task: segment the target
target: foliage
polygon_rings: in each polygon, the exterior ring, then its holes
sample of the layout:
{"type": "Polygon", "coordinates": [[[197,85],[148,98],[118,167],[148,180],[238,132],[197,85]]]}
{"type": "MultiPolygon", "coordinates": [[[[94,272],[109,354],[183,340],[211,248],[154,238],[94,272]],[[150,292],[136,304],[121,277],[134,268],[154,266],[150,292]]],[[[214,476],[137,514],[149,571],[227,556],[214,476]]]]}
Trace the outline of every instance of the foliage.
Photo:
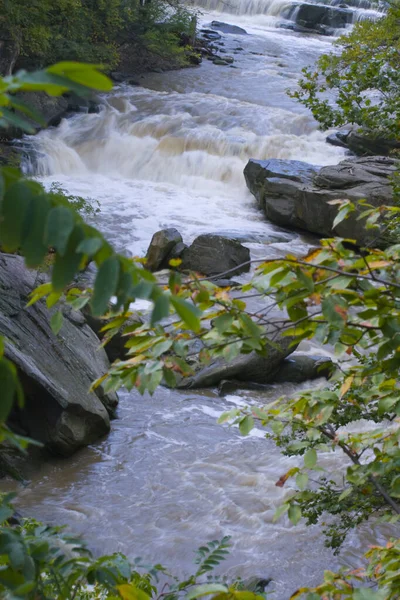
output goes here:
{"type": "Polygon", "coordinates": [[[83,198],[83,197],[70,194],[65,190],[59,182],[52,182],[49,193],[58,197],[61,204],[64,200],[65,206],[72,206],[72,208],[86,218],[94,218],[100,211],[100,205],[97,199],[89,198],[83,198]]]}
{"type": "Polygon", "coordinates": [[[164,45],[164,57],[180,52],[178,34],[188,31],[189,12],[173,2],[158,0],[146,3],[135,0],[39,0],[28,3],[23,0],[1,0],[0,21],[0,28],[8,32],[19,48],[21,56],[20,63],[32,67],[46,66],[61,60],[71,60],[106,64],[111,69],[116,68],[120,60],[121,48],[128,43],[133,43],[147,47],[149,37],[155,37],[160,48],[164,45]],[[180,28],[174,28],[178,24],[180,28]]]}
{"type": "Polygon", "coordinates": [[[399,135],[400,105],[400,49],[399,32],[400,2],[393,2],[390,6],[385,17],[375,22],[369,20],[358,22],[349,34],[340,37],[336,43],[340,50],[320,56],[316,69],[309,68],[303,69],[303,77],[299,83],[299,89],[290,94],[311,110],[314,116],[323,129],[354,123],[377,136],[397,139],[399,135]]]}

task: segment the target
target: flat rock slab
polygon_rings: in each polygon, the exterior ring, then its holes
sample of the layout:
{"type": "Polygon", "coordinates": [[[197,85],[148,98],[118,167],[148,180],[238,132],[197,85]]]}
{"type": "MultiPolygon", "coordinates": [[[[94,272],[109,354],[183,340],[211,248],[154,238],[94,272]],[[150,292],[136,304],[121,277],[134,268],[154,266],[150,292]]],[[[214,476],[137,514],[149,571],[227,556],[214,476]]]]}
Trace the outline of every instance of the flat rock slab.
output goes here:
{"type": "Polygon", "coordinates": [[[227,34],[243,35],[247,35],[247,31],[239,26],[233,25],[223,22],[216,21],[212,21],[210,26],[212,28],[227,34]]]}
{"type": "Polygon", "coordinates": [[[110,428],[110,417],[117,405],[118,399],[115,393],[105,393],[101,386],[94,392],[89,391],[91,383],[107,371],[109,363],[96,335],[86,323],[82,313],[71,310],[69,306],[63,306],[64,322],[57,337],[51,330],[50,321],[51,313],[43,300],[26,309],[29,293],[44,280],[37,272],[26,269],[22,258],[15,255],[0,254],[0,333],[7,339],[5,354],[18,368],[25,395],[25,407],[11,415],[14,425],[31,437],[42,442],[50,451],[67,456],[81,447],[90,444],[108,432],[110,428]]]}
{"type": "Polygon", "coordinates": [[[358,245],[366,245],[377,238],[378,234],[377,230],[366,230],[362,220],[357,220],[357,213],[344,220],[333,230],[333,222],[338,210],[337,206],[328,203],[333,200],[346,199],[356,202],[362,199],[376,207],[386,204],[391,204],[393,199],[390,179],[399,168],[400,162],[389,157],[367,157],[344,160],[337,165],[321,167],[298,161],[272,159],[264,161],[250,160],[245,168],[244,173],[248,188],[256,198],[260,207],[264,210],[267,219],[279,226],[303,230],[323,236],[335,235],[355,240],[358,245]]]}
{"type": "Polygon", "coordinates": [[[265,356],[253,352],[249,354],[240,355],[229,362],[219,359],[204,367],[199,363],[195,368],[195,374],[191,377],[182,379],[178,386],[180,388],[203,388],[217,386],[222,380],[235,380],[245,382],[251,382],[264,384],[272,382],[277,374],[284,359],[296,349],[296,345],[291,345],[294,339],[287,337],[282,337],[274,340],[274,346],[267,347],[265,356]]]}

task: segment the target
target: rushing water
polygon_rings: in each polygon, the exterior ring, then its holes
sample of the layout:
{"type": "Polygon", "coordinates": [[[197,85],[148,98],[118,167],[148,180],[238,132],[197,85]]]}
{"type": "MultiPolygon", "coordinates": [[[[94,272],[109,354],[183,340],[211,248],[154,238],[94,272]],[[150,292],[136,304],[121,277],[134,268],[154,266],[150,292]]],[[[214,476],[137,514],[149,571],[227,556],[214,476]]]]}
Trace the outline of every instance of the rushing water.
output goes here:
{"type": "MultiPolygon", "coordinates": [[[[224,35],[221,48],[236,59],[232,68],[217,66],[205,60],[199,68],[143,77],[141,87],[120,86],[107,98],[100,114],[75,116],[35,137],[34,169],[47,186],[56,180],[70,192],[97,199],[102,204],[98,224],[118,248],[135,255],[144,253],[154,231],[172,225],[180,229],[186,242],[203,232],[229,233],[247,242],[253,253],[273,256],[288,251],[303,251],[307,241],[294,234],[280,231],[266,222],[245,186],[242,171],[249,157],[298,159],[321,165],[339,162],[344,150],[328,145],[309,114],[285,94],[285,88],[294,88],[301,69],[330,48],[329,40],[276,29],[275,24],[283,1],[273,0],[264,11],[265,0],[240,0],[242,17],[227,1],[207,5],[210,10],[219,8],[234,15],[203,14],[204,23],[216,17],[247,27],[250,36],[224,35]]],[[[181,574],[189,571],[194,549],[208,540],[232,534],[234,549],[224,568],[229,575],[273,577],[276,600],[287,599],[300,584],[318,582],[323,569],[338,562],[324,546],[320,528],[292,527],[286,519],[273,524],[273,513],[287,492],[274,484],[294,461],[282,456],[258,429],[244,440],[235,429],[216,425],[217,416],[225,409],[249,401],[264,401],[295,389],[291,385],[272,386],[269,395],[245,394],[220,399],[213,390],[193,393],[160,389],[152,399],[122,392],[120,410],[109,437],[65,461],[49,460],[33,475],[31,483],[19,493],[20,509],[48,522],[67,523],[74,531],[82,533],[96,552],[124,551],[131,557],[140,555],[151,561],[161,561],[181,574]]],[[[358,551],[358,536],[346,545],[345,561],[351,564],[358,551]]],[[[330,455],[323,460],[330,471],[342,467],[338,456],[330,455]]]]}

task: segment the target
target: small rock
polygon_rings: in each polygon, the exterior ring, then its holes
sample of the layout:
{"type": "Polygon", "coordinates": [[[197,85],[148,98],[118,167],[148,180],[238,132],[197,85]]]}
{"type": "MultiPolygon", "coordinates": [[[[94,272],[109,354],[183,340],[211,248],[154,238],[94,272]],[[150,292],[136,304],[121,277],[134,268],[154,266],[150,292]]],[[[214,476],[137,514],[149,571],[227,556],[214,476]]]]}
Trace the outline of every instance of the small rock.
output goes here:
{"type": "Polygon", "coordinates": [[[163,268],[167,258],[175,246],[183,241],[180,233],[174,228],[157,231],[153,236],[146,255],[146,268],[149,270],[154,272],[163,268]]]}
{"type": "Polygon", "coordinates": [[[222,236],[209,234],[199,236],[195,239],[192,245],[183,252],[182,259],[181,270],[187,270],[196,271],[208,276],[223,274],[229,277],[245,272],[248,272],[250,268],[250,250],[237,241],[222,236]]]}

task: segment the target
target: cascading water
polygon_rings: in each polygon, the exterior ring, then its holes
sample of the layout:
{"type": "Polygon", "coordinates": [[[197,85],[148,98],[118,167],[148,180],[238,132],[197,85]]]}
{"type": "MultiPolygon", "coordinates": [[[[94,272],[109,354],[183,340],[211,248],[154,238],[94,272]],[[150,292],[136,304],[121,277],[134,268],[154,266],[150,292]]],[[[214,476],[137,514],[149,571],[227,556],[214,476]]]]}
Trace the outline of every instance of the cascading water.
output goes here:
{"type": "MultiPolygon", "coordinates": [[[[97,224],[117,248],[135,254],[144,254],[153,232],[165,226],[177,226],[186,241],[203,232],[229,233],[247,242],[254,256],[274,256],[307,250],[307,242],[296,234],[281,232],[265,221],[245,186],[242,172],[248,158],[290,158],[322,165],[341,161],[344,150],[325,144],[325,137],[304,109],[286,96],[284,89],[295,86],[301,69],[331,47],[326,38],[304,37],[289,31],[266,27],[248,9],[244,18],[230,16],[225,19],[245,26],[251,35],[226,35],[220,48],[235,57],[234,68],[217,66],[205,60],[200,68],[146,76],[141,87],[120,86],[108,98],[99,114],[75,116],[31,139],[31,169],[47,186],[56,181],[71,193],[98,199],[102,207],[97,224]]],[[[45,521],[68,524],[74,531],[82,533],[94,549],[103,552],[119,551],[163,563],[180,574],[189,571],[194,549],[205,541],[230,534],[235,548],[223,569],[230,577],[256,575],[273,578],[274,600],[286,600],[300,584],[319,582],[323,568],[336,566],[336,559],[324,547],[320,527],[291,526],[287,519],[274,524],[273,513],[287,492],[274,484],[295,460],[282,457],[260,430],[244,440],[235,429],[216,425],[218,414],[235,404],[264,401],[297,389],[291,385],[278,385],[265,396],[248,392],[222,399],[213,391],[191,393],[160,389],[152,399],[122,392],[120,412],[107,439],[63,462],[50,461],[32,475],[32,482],[19,495],[20,510],[45,521]]],[[[344,561],[355,565],[359,542],[355,534],[348,543],[344,561]]],[[[337,453],[323,458],[330,473],[343,466],[337,453]]]]}

